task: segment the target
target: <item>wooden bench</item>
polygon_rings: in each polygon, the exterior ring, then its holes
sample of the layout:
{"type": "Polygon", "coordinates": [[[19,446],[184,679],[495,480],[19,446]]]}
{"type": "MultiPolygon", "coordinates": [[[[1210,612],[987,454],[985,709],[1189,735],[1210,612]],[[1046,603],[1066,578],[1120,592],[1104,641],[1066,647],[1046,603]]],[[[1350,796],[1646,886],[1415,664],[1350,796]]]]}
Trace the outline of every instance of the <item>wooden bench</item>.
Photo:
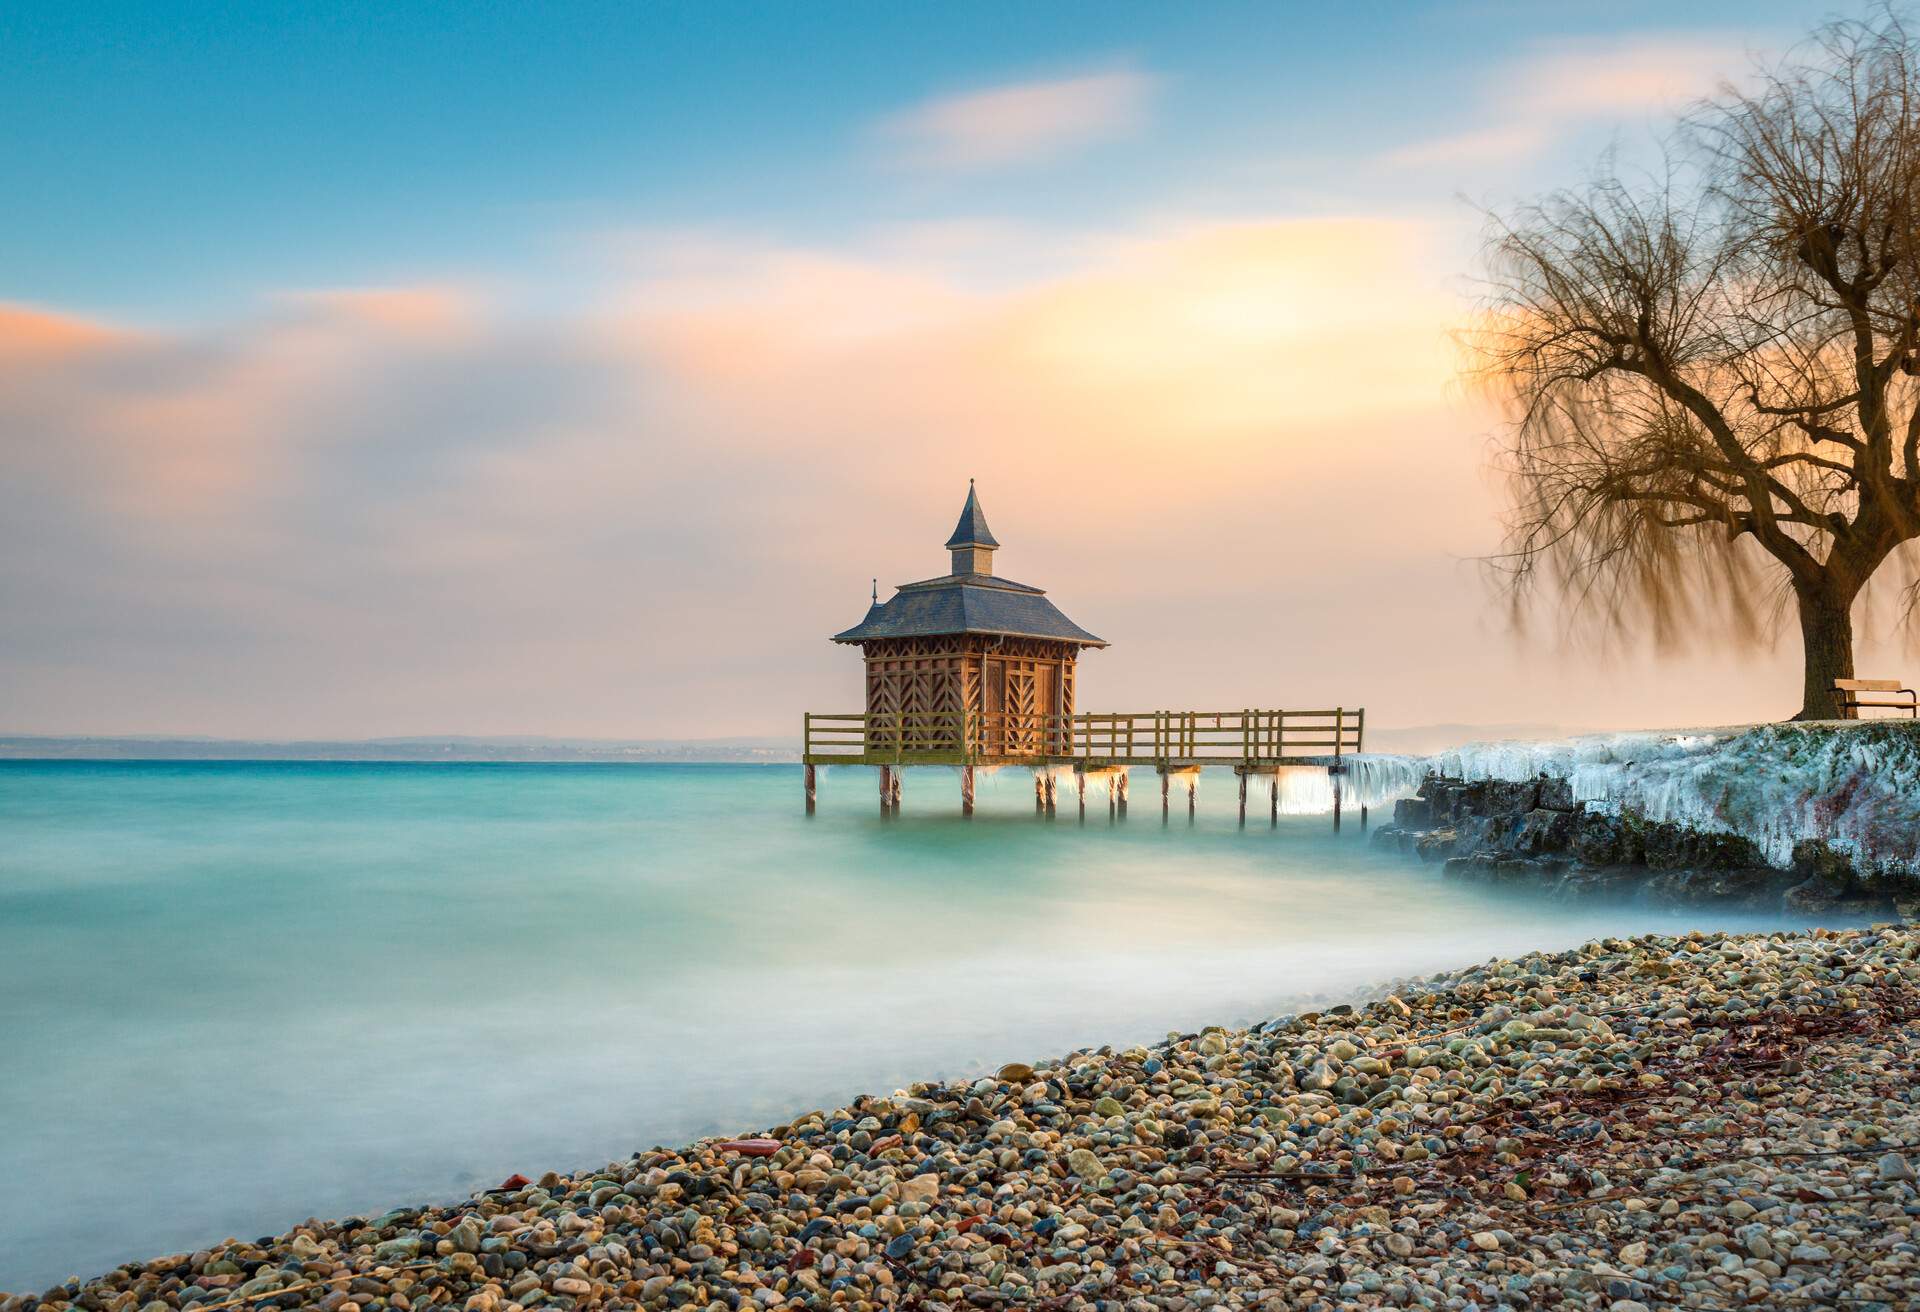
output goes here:
{"type": "Polygon", "coordinates": [[[1920,719],[1920,700],[1913,689],[1903,688],[1898,680],[1882,679],[1834,679],[1833,688],[1841,694],[1844,718],[1858,719],[1860,709],[1869,707],[1907,710],[1912,718],[1920,719]],[[1888,694],[1882,698],[1865,697],[1861,694],[1888,694]],[[1903,695],[1905,700],[1896,700],[1903,695]]]}

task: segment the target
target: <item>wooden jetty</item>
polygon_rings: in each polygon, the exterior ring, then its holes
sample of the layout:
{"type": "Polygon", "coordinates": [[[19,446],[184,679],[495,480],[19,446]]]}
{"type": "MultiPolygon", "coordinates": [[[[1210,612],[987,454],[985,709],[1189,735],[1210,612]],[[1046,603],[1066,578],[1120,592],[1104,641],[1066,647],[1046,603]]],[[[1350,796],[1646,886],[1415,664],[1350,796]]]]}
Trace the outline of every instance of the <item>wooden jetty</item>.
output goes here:
{"type": "Polygon", "coordinates": [[[998,548],[971,483],[958,525],[945,546],[953,554],[948,575],[900,586],[888,602],[880,602],[876,583],[867,617],[832,640],[862,648],[866,670],[866,711],[805,714],[803,752],[807,810],[816,808],[816,769],[823,765],[876,766],[882,809],[898,807],[901,771],[910,766],[959,767],[963,813],[973,812],[976,768],[1014,766],[1035,770],[1036,806],[1051,810],[1056,803],[1056,773],[1070,771],[1083,812],[1088,778],[1107,781],[1114,805],[1125,808],[1128,769],[1151,766],[1158,774],[1164,815],[1174,779],[1186,786],[1190,812],[1202,768],[1230,767],[1239,778],[1240,819],[1245,821],[1249,777],[1268,777],[1272,814],[1277,817],[1281,769],[1323,767],[1333,776],[1334,820],[1338,826],[1343,757],[1363,751],[1365,709],[1106,712],[1075,712],[1078,655],[1108,644],[1071,621],[1037,588],[995,576],[991,557],[998,548]]]}

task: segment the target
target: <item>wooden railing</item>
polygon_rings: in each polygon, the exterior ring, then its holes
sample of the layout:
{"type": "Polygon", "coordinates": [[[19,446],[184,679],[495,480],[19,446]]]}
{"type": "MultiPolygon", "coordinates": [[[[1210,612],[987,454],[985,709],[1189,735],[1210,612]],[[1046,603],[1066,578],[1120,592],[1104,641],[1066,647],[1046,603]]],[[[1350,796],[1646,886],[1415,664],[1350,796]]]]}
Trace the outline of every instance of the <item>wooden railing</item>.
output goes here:
{"type": "Polygon", "coordinates": [[[1081,713],[1069,716],[974,712],[806,714],[803,752],[807,761],[962,763],[983,759],[1043,759],[1111,763],[1255,763],[1355,753],[1363,749],[1364,709],[1272,710],[1250,709],[1220,712],[1081,713]]]}

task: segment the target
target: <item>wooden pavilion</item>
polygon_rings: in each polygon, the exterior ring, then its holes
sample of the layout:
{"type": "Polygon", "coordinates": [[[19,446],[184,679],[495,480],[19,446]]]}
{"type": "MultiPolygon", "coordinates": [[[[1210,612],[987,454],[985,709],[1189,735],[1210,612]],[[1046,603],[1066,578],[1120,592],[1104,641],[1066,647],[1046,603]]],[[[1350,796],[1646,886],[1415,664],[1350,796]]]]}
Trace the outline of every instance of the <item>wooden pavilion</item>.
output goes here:
{"type": "Polygon", "coordinates": [[[1027,760],[1064,751],[1073,711],[1077,657],[1082,649],[1104,647],[1107,643],[1068,619],[1039,588],[994,576],[992,558],[998,547],[971,483],[959,520],[945,547],[951,554],[951,571],[937,578],[901,585],[885,604],[877,595],[862,622],[832,637],[835,642],[861,647],[865,660],[866,712],[875,725],[896,729],[894,742],[882,731],[874,745],[913,753],[1027,760]]]}
{"type": "Polygon", "coordinates": [[[866,617],[831,640],[862,649],[865,668],[865,711],[845,714],[807,713],[802,744],[808,809],[815,805],[817,765],[877,765],[883,807],[898,806],[900,768],[909,765],[953,765],[961,769],[963,811],[972,812],[975,766],[1027,766],[1036,771],[1036,799],[1045,809],[1053,805],[1055,769],[1071,767],[1083,807],[1087,775],[1107,777],[1124,808],[1127,768],[1148,765],[1159,771],[1164,812],[1171,775],[1187,782],[1191,809],[1195,778],[1203,765],[1229,765],[1239,774],[1242,820],[1248,775],[1272,775],[1275,812],[1281,768],[1323,764],[1335,774],[1336,823],[1342,755],[1362,750],[1364,710],[1090,713],[1076,711],[1077,662],[1082,651],[1108,644],[1064,615],[1040,588],[1002,578],[994,572],[995,539],[971,482],[958,522],[947,543],[950,571],[938,577],[901,585],[882,603],[876,583],[866,617]]]}

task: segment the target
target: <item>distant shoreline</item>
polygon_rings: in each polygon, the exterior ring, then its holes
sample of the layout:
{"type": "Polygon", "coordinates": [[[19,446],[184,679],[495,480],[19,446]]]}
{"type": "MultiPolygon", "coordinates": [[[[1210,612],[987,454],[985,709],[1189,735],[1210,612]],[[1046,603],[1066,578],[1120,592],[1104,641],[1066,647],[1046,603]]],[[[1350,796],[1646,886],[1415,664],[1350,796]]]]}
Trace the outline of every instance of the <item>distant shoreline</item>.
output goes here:
{"type": "Polygon", "coordinates": [[[769,768],[792,765],[798,761],[704,758],[567,759],[557,758],[467,758],[424,759],[363,757],[155,756],[57,756],[0,754],[0,766],[51,765],[142,765],[269,766],[273,765],[402,766],[584,766],[745,766],[769,768]]]}
{"type": "Polygon", "coordinates": [[[197,762],[311,762],[449,764],[797,764],[799,746],[775,740],[651,741],[488,740],[452,738],[349,741],[301,740],[266,742],[227,739],[152,737],[66,737],[17,735],[0,737],[0,761],[197,762]]]}
{"type": "MultiPolygon", "coordinates": [[[[251,739],[183,734],[0,734],[0,761],[319,761],[417,763],[526,763],[799,764],[801,747],[797,738],[747,736],[686,739],[605,739],[510,735],[495,737],[453,734],[354,739],[251,739]]],[[[1375,730],[1368,735],[1368,750],[1421,755],[1475,741],[1515,739],[1562,739],[1581,731],[1555,725],[1450,723],[1375,730]]]]}

